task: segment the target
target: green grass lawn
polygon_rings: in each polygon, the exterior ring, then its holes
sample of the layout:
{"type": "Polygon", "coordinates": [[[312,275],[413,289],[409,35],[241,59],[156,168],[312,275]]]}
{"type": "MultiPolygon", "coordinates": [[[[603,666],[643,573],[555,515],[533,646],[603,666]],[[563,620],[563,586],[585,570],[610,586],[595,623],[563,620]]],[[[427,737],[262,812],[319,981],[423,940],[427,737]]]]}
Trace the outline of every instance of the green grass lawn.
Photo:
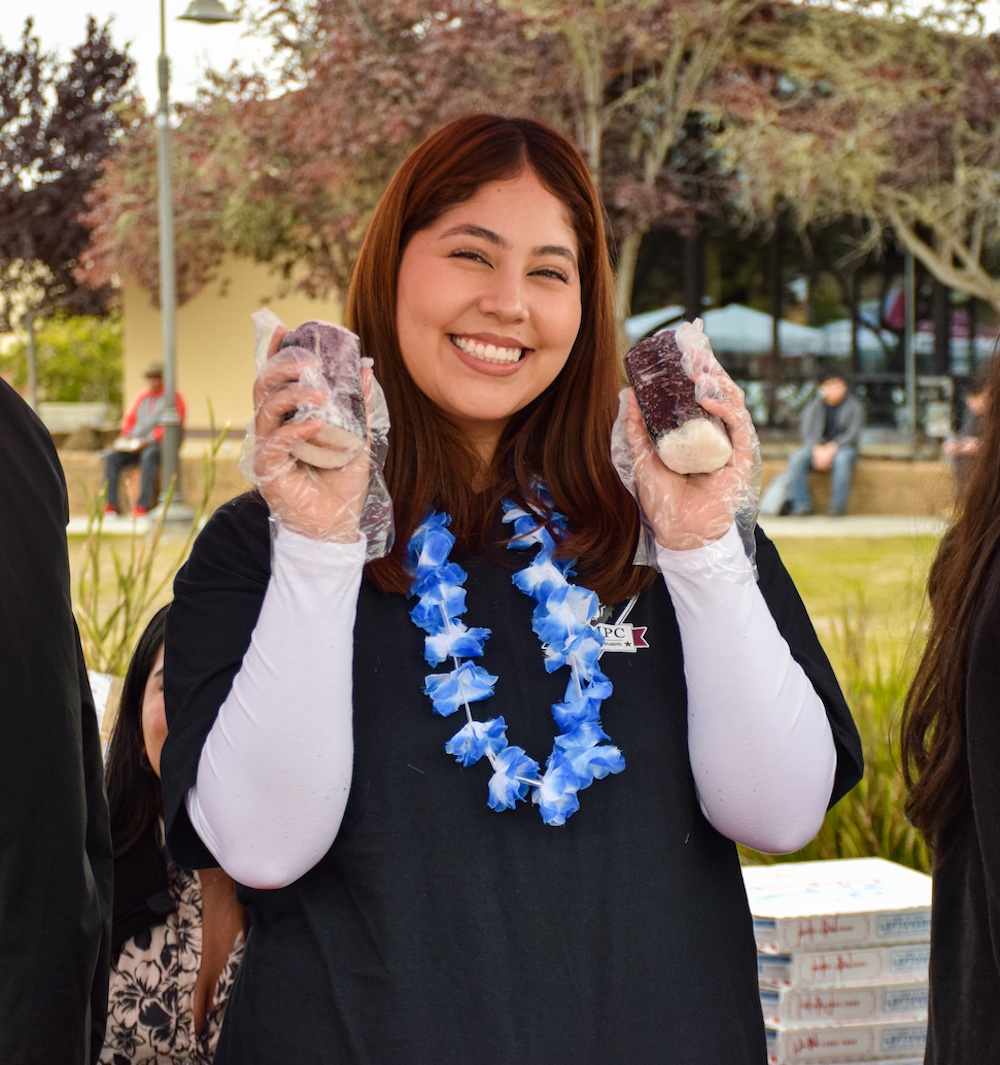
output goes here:
{"type": "Polygon", "coordinates": [[[819,634],[832,659],[836,657],[837,634],[842,632],[845,619],[859,620],[864,617],[868,637],[879,654],[891,653],[891,657],[910,648],[917,636],[915,652],[919,653],[927,574],[939,543],[934,537],[891,537],[887,538],[781,538],[776,540],[777,549],[796,584],[819,634]]]}
{"type": "MultiPolygon", "coordinates": [[[[899,768],[898,747],[899,721],[906,690],[922,648],[927,616],[925,593],[927,573],[937,548],[936,537],[899,537],[879,539],[777,539],[777,547],[803,598],[843,688],[861,735],[867,769],[861,783],[829,812],[817,838],[803,850],[777,860],[796,860],[878,856],[926,871],[930,864],[922,837],[908,824],[903,811],[905,793],[899,768]]],[[[745,860],[772,861],[776,858],[744,851],[745,860]]]]}

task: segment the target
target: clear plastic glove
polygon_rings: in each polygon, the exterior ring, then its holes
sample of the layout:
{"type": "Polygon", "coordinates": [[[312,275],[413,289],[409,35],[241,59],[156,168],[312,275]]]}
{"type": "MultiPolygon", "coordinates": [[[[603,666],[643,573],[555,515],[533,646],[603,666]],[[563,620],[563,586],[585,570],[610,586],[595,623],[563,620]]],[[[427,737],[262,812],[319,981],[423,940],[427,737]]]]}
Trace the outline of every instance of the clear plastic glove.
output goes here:
{"type": "Polygon", "coordinates": [[[721,538],[736,520],[749,555],[753,558],[753,531],[757,518],[761,468],[759,442],[741,389],[733,382],[714,355],[699,320],[679,326],[675,337],[683,354],[682,365],[695,384],[696,399],[705,410],[723,420],[734,450],[727,464],[712,473],[682,475],[671,470],[659,459],[631,388],[622,390],[619,414],[612,434],[612,457],[620,478],[639,504],[647,535],[644,557],[636,560],[650,562],[656,557],[654,543],[671,550],[688,550],[705,546],[721,538]]]}
{"type": "Polygon", "coordinates": [[[275,523],[312,539],[336,542],[356,542],[361,535],[367,538],[366,559],[382,557],[392,546],[393,528],[391,503],[382,473],[390,421],[382,392],[372,373],[370,359],[361,359],[360,375],[368,433],[357,453],[342,465],[330,468],[311,464],[296,456],[310,453],[302,444],[319,443],[334,417],[341,424],[350,424],[351,413],[342,389],[326,381],[318,354],[299,347],[279,347],[288,331],[272,312],[264,310],[254,314],[257,337],[256,359],[258,371],[254,386],[254,419],[248,428],[241,460],[241,472],[257,487],[268,504],[275,523]]]}

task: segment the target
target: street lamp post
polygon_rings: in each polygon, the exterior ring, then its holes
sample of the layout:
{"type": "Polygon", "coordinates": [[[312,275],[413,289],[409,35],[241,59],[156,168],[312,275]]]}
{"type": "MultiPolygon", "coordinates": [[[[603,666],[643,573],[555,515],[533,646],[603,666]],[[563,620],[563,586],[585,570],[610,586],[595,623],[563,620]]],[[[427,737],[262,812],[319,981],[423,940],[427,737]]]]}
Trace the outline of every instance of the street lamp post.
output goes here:
{"type": "MultiPolygon", "coordinates": [[[[164,407],[162,415],[163,435],[161,454],[161,485],[160,505],[166,507],[166,520],[190,520],[193,514],[184,502],[179,480],[180,419],[176,405],[176,266],[175,259],[170,116],[169,109],[169,62],[166,46],[165,0],[160,0],[160,53],[158,59],[158,104],[156,117],[157,139],[159,244],[160,256],[160,295],[162,326],[162,357],[164,377],[164,407]],[[167,500],[171,484],[174,488],[168,507],[167,500]]],[[[192,0],[182,19],[210,24],[237,21],[237,17],[228,13],[219,0],[192,0]]]]}

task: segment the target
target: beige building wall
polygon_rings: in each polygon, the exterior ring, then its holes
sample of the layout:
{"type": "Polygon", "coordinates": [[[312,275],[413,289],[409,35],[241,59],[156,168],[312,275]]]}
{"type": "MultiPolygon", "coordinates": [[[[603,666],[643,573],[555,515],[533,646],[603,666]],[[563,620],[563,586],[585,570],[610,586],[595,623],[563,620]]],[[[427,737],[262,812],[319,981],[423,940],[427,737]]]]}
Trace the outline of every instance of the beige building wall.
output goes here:
{"type": "MultiPolygon", "coordinates": [[[[264,266],[246,260],[232,259],[220,271],[220,279],[176,311],[176,384],[187,404],[186,430],[197,433],[186,438],[186,446],[195,442],[198,430],[210,429],[209,400],[217,429],[230,422],[229,441],[241,439],[252,412],[254,330],[251,315],[262,306],[269,306],[290,329],[310,318],[340,322],[342,309],[336,300],[316,301],[297,293],[281,298],[274,296],[281,284],[264,266]]],[[[144,371],[151,363],[162,362],[161,314],[149,295],[133,281],[123,285],[125,403],[144,386],[144,371]]]]}

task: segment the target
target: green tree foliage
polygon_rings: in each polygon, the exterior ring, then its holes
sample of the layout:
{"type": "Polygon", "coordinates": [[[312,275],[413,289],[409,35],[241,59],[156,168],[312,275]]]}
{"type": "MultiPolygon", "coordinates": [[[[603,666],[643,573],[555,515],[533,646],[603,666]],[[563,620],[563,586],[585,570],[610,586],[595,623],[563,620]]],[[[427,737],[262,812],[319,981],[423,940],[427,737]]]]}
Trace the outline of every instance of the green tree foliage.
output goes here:
{"type": "MultiPolygon", "coordinates": [[[[463,112],[495,108],[524,112],[540,101],[546,78],[525,46],[521,18],[486,0],[441,0],[430,15],[420,0],[398,0],[372,5],[346,0],[311,0],[307,3],[247,4],[245,12],[282,58],[281,93],[260,74],[238,73],[207,88],[194,105],[178,108],[174,165],[179,299],[189,298],[215,277],[225,250],[264,261],[314,295],[344,291],[361,236],[379,193],[406,153],[433,128],[463,112]]],[[[156,171],[152,123],[146,123],[106,168],[104,179],[89,200],[93,242],[87,257],[95,281],[106,282],[117,272],[129,274],[154,293],[157,275],[148,179],[156,171]]]]}
{"type": "MultiPolygon", "coordinates": [[[[41,399],[60,402],[107,402],[114,410],[122,407],[122,360],[123,346],[120,314],[113,313],[106,317],[86,316],[60,316],[43,321],[36,333],[38,393],[41,399]]],[[[8,374],[14,387],[22,390],[27,383],[26,341],[19,340],[8,346],[0,360],[0,372],[8,374]]]]}
{"type": "MultiPolygon", "coordinates": [[[[439,0],[431,14],[420,0],[395,0],[375,6],[344,0],[304,0],[245,9],[257,32],[268,35],[282,62],[283,93],[261,76],[237,75],[217,84],[191,108],[178,108],[175,211],[178,222],[179,293],[186,299],[215,276],[225,249],[266,262],[314,295],[345,288],[359,241],[377,197],[402,158],[430,130],[460,114],[478,110],[538,115],[576,136],[604,193],[620,249],[619,265],[623,294],[630,295],[635,254],[644,233],[654,224],[685,228],[707,207],[700,128],[690,115],[731,48],[734,27],[763,0],[676,0],[670,5],[644,0],[511,0],[439,0]]],[[[92,277],[103,282],[121,270],[155,293],[156,260],[151,243],[154,223],[146,190],[155,161],[150,126],[105,167],[105,179],[90,199],[92,277]]]]}
{"type": "MultiPolygon", "coordinates": [[[[374,6],[350,0],[248,0],[243,13],[282,59],[279,80],[241,72],[214,83],[192,107],[180,108],[175,158],[179,291],[184,300],[217,276],[225,254],[232,251],[271,264],[278,275],[316,295],[343,291],[374,201],[403,156],[430,130],[460,113],[485,109],[542,116],[578,139],[602,191],[616,238],[620,307],[628,309],[640,245],[651,228],[687,235],[711,220],[765,231],[777,216],[787,216],[801,228],[861,219],[869,248],[892,226],[940,279],[954,283],[944,266],[980,258],[990,236],[986,204],[996,203],[993,160],[1000,138],[989,114],[995,91],[988,41],[953,33],[977,25],[977,0],[942,0],[915,17],[897,0],[824,0],[778,4],[761,0],[441,0],[390,0],[374,6]],[[964,243],[947,249],[942,242],[958,233],[964,243]]],[[[89,200],[93,241],[87,260],[93,280],[102,284],[123,271],[156,292],[155,220],[149,191],[156,157],[149,123],[105,166],[105,178],[89,200]]]]}
{"type": "Polygon", "coordinates": [[[757,85],[768,90],[746,98],[741,108],[731,110],[721,146],[723,164],[738,182],[740,206],[755,222],[782,214],[804,228],[852,216],[866,227],[858,252],[870,250],[890,235],[913,253],[939,282],[981,298],[1000,310],[1000,290],[994,281],[1000,232],[996,208],[1000,187],[1000,40],[942,31],[940,24],[968,26],[976,4],[942,5],[933,22],[905,15],[897,7],[893,18],[877,20],[845,15],[839,11],[799,8],[774,24],[762,26],[752,41],[757,66],[770,74],[757,85]]]}
{"type": "Polygon", "coordinates": [[[762,0],[676,0],[668,4],[642,0],[500,0],[503,5],[530,15],[529,38],[555,42],[563,73],[559,80],[562,126],[574,135],[584,150],[611,217],[617,242],[618,303],[624,314],[629,309],[641,241],[653,227],[689,235],[702,219],[717,213],[720,197],[710,162],[715,121],[738,56],[741,27],[766,5],[762,0]]]}
{"type": "MultiPolygon", "coordinates": [[[[235,207],[238,185],[247,171],[247,149],[245,138],[230,117],[233,107],[226,93],[204,94],[197,104],[175,107],[181,122],[172,134],[175,249],[177,298],[182,303],[198,292],[216,276],[226,249],[227,212],[235,207]]],[[[81,282],[94,287],[112,286],[123,275],[134,279],[158,302],[159,294],[159,270],[156,132],[154,116],[135,114],[127,137],[102,165],[102,176],[85,198],[86,207],[80,217],[90,234],[90,244],[82,251],[76,275],[81,282]]]]}

